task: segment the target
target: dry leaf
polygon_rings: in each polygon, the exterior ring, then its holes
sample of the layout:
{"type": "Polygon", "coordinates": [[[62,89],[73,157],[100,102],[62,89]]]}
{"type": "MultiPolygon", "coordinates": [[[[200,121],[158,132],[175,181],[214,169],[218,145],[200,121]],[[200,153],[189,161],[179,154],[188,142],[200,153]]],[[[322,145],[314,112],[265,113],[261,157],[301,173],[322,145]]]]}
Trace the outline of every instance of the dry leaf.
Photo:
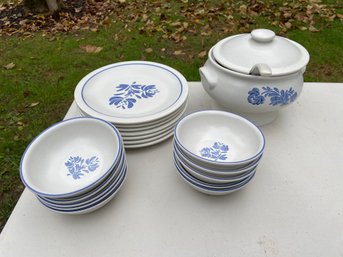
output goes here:
{"type": "Polygon", "coordinates": [[[15,63],[11,62],[12,63],[9,63],[3,66],[5,69],[9,70],[14,68],[15,67],[15,63]]]}
{"type": "Polygon", "coordinates": [[[290,22],[287,22],[283,25],[287,26],[285,27],[289,29],[293,26],[292,25],[290,22]]]}
{"type": "Polygon", "coordinates": [[[309,30],[311,32],[318,32],[319,30],[312,25],[310,25],[309,30]]]}
{"type": "Polygon", "coordinates": [[[40,102],[34,102],[30,104],[29,107],[30,108],[34,107],[40,104],[38,103],[40,102]]]}
{"type": "Polygon", "coordinates": [[[151,48],[146,48],[145,51],[147,53],[152,53],[153,51],[153,49],[151,48]]]}
{"type": "Polygon", "coordinates": [[[81,49],[88,53],[99,53],[103,48],[104,47],[99,47],[92,45],[84,45],[79,47],[81,48],[81,49]]]}
{"type": "Polygon", "coordinates": [[[173,55],[179,56],[177,55],[181,55],[185,54],[181,51],[183,50],[177,50],[173,52],[173,55]]]}
{"type": "Polygon", "coordinates": [[[206,56],[207,52],[206,50],[203,51],[198,54],[199,59],[200,58],[204,58],[206,56]]]}

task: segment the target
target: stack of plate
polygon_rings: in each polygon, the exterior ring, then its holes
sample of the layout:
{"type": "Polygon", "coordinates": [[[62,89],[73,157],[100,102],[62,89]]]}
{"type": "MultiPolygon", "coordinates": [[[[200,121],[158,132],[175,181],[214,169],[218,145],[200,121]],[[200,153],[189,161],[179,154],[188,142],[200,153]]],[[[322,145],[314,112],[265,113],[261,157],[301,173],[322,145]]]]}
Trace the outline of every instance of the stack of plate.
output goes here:
{"type": "Polygon", "coordinates": [[[119,131],[111,124],[105,121],[94,118],[76,118],[60,122],[50,127],[44,131],[33,140],[27,148],[23,155],[20,165],[20,175],[22,180],[26,187],[34,193],[42,204],[48,208],[56,212],[71,214],[79,214],[91,212],[103,206],[111,200],[119,190],[125,181],[127,170],[125,152],[119,131]]]}
{"type": "Polygon", "coordinates": [[[220,111],[202,111],[188,115],[179,122],[175,128],[173,153],[174,163],[182,179],[195,189],[201,192],[212,195],[222,195],[231,193],[240,189],[247,185],[252,179],[256,173],[256,169],[261,159],[264,150],[265,142],[262,132],[253,124],[249,121],[237,115],[231,113],[220,111]]]}
{"type": "Polygon", "coordinates": [[[109,65],[98,69],[85,76],[78,84],[75,89],[74,95],[75,101],[80,111],[80,116],[90,116],[100,118],[110,122],[116,126],[120,132],[124,142],[125,148],[137,148],[152,145],[160,142],[173,135],[173,130],[176,124],[185,111],[187,103],[188,91],[188,87],[186,79],[179,72],[172,68],[158,63],[142,61],[128,61],[109,65]]]}

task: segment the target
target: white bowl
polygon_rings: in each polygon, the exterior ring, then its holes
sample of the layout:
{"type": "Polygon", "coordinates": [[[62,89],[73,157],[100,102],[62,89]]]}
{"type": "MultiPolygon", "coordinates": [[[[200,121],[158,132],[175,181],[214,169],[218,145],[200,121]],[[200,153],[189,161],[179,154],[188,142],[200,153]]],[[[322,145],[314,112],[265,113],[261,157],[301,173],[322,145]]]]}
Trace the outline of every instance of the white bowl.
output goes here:
{"type": "Polygon", "coordinates": [[[242,174],[232,176],[231,174],[228,176],[217,176],[212,174],[206,173],[199,169],[196,169],[183,160],[178,154],[177,150],[174,147],[174,156],[185,171],[186,171],[191,175],[200,180],[205,182],[219,184],[223,184],[238,181],[240,181],[248,177],[256,170],[256,166],[253,168],[242,174]]]}
{"type": "Polygon", "coordinates": [[[45,130],[32,141],[26,149],[22,157],[20,165],[20,175],[22,180],[26,187],[36,194],[53,198],[62,198],[71,197],[85,193],[95,187],[105,179],[111,172],[120,158],[123,148],[122,140],[118,131],[113,125],[105,121],[95,118],[73,118],[55,124],[45,130]]]}
{"type": "Polygon", "coordinates": [[[41,197],[37,196],[39,201],[49,208],[61,210],[66,211],[72,211],[89,208],[89,207],[95,205],[93,204],[99,203],[107,196],[113,193],[114,191],[123,180],[124,177],[127,169],[126,165],[124,165],[118,174],[111,182],[107,187],[101,188],[101,190],[95,196],[90,199],[86,201],[77,202],[72,204],[63,204],[65,203],[60,204],[52,203],[41,197]]]}
{"type": "Polygon", "coordinates": [[[251,162],[245,166],[241,168],[237,169],[226,169],[228,168],[220,169],[214,169],[210,167],[202,166],[198,165],[196,161],[196,160],[191,159],[183,153],[177,145],[174,139],[174,150],[182,163],[199,172],[213,177],[217,177],[221,179],[229,179],[244,175],[245,174],[255,169],[258,165],[263,155],[262,155],[257,159],[251,162]]]}
{"type": "Polygon", "coordinates": [[[176,163],[174,162],[176,168],[178,172],[182,179],[194,189],[205,194],[212,195],[225,195],[230,194],[239,190],[245,187],[253,178],[255,174],[256,173],[254,173],[242,183],[239,184],[239,185],[228,188],[221,189],[215,188],[211,188],[204,185],[202,185],[198,183],[186,172],[176,163]]]}
{"type": "Polygon", "coordinates": [[[60,213],[74,215],[84,214],[92,212],[102,207],[108,203],[109,203],[112,198],[119,192],[124,183],[127,176],[127,170],[123,170],[125,171],[121,173],[121,179],[109,192],[102,196],[99,200],[81,208],[69,209],[67,210],[63,209],[53,208],[48,206],[42,202],[41,203],[51,210],[55,212],[60,213]]]}
{"type": "Polygon", "coordinates": [[[181,172],[189,179],[193,182],[199,186],[203,186],[208,188],[210,189],[214,189],[227,190],[233,188],[235,188],[245,183],[249,178],[255,174],[256,170],[253,171],[249,176],[237,181],[233,181],[225,183],[214,183],[201,180],[189,173],[178,160],[174,152],[173,157],[174,163],[178,168],[179,172],[181,172]]]}
{"type": "Polygon", "coordinates": [[[215,169],[218,168],[239,169],[259,158],[262,154],[265,146],[265,140],[261,130],[248,120],[240,116],[228,112],[209,110],[207,111],[201,111],[193,113],[183,118],[176,126],[174,136],[176,143],[185,155],[197,161],[200,166],[204,165],[215,169]]]}
{"type": "Polygon", "coordinates": [[[63,198],[51,198],[38,195],[36,196],[39,198],[51,204],[62,205],[73,205],[83,203],[87,203],[85,202],[91,201],[96,197],[106,188],[111,187],[115,180],[119,177],[121,172],[125,169],[126,169],[126,162],[124,154],[123,153],[121,160],[108,177],[100,184],[96,187],[89,191],[81,195],[73,196],[75,197],[63,198]]]}

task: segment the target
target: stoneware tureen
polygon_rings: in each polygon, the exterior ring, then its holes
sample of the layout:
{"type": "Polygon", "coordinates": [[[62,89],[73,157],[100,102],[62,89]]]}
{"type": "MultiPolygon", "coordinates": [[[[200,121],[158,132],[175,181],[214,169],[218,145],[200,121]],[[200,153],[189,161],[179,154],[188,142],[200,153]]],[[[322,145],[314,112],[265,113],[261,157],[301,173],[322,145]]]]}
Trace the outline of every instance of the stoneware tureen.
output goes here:
{"type": "Polygon", "coordinates": [[[303,74],[309,61],[309,53],[303,46],[291,40],[276,35],[273,31],[265,29],[257,29],[247,34],[240,34],[223,39],[211,48],[208,54],[208,59],[203,67],[199,70],[202,84],[207,93],[220,105],[232,112],[237,113],[251,120],[257,125],[263,125],[272,122],[275,118],[279,110],[295,101],[300,94],[303,86],[303,74]]]}

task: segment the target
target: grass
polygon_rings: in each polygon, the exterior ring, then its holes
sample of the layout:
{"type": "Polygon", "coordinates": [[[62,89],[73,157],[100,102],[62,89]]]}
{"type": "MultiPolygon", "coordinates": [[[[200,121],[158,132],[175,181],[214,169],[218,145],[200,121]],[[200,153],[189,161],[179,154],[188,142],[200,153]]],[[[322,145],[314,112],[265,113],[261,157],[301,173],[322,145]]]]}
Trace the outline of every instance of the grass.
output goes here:
{"type": "MultiPolygon", "coordinates": [[[[20,180],[18,171],[21,156],[29,142],[45,128],[62,119],[73,100],[73,92],[76,85],[81,78],[91,71],[104,65],[116,62],[130,60],[149,60],[166,64],[175,68],[185,75],[189,82],[199,80],[198,68],[206,61],[206,56],[202,57],[197,56],[203,51],[207,50],[219,40],[231,34],[225,31],[226,24],[220,17],[212,22],[211,34],[191,33],[186,32],[187,40],[177,43],[169,37],[164,38],[161,30],[142,32],[141,28],[145,24],[138,21],[125,28],[125,21],[118,20],[110,26],[104,27],[96,32],[86,31],[69,34],[59,34],[49,38],[43,36],[38,32],[31,38],[25,39],[15,36],[0,36],[0,67],[13,62],[16,66],[11,69],[0,68],[0,95],[1,99],[0,110],[0,161],[1,165],[0,176],[0,229],[4,225],[24,187],[20,180]],[[104,48],[98,53],[86,53],[79,47],[84,45],[94,45],[104,48]],[[151,48],[153,52],[147,53],[146,48],[151,48]],[[182,50],[181,55],[174,52],[182,50]]],[[[312,56],[305,77],[305,81],[343,82],[343,30],[342,21],[336,20],[327,23],[323,21],[318,23],[324,29],[315,33],[301,30],[296,28],[288,30],[284,35],[305,46],[312,56]]],[[[259,27],[267,27],[281,33],[280,28],[272,24],[267,17],[259,17],[244,30],[259,27]]],[[[182,19],[179,13],[182,2],[168,2],[171,9],[166,18],[177,21],[182,19]]],[[[210,22],[205,17],[198,29],[210,22]]],[[[243,30],[237,26],[232,33],[239,33],[243,30]]],[[[342,13],[341,7],[335,11],[342,13]]],[[[329,2],[338,5],[336,1],[329,2]]]]}

